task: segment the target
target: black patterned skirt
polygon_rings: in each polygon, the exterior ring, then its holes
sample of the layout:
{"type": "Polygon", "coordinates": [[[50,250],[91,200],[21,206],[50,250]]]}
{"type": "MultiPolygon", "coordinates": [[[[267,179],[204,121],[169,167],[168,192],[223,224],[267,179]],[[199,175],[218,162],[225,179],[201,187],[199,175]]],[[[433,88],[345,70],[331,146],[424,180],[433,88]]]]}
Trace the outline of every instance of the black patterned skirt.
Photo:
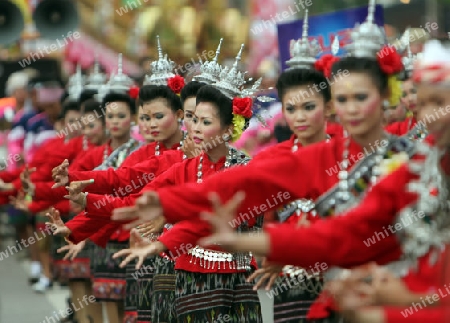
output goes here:
{"type": "Polygon", "coordinates": [[[153,288],[154,268],[155,256],[150,258],[146,258],[141,268],[134,273],[137,281],[138,287],[137,312],[137,321],[140,323],[150,323],[152,316],[152,296],[153,288]]]}
{"type": "Polygon", "coordinates": [[[249,323],[262,323],[261,307],[257,293],[253,288],[253,284],[245,282],[249,273],[219,274],[206,274],[189,272],[178,270],[176,272],[176,309],[178,317],[178,322],[183,323],[227,322],[238,323],[242,322],[249,323]]]}
{"type": "MultiPolygon", "coordinates": [[[[59,282],[78,281],[90,281],[92,277],[92,272],[90,266],[90,260],[91,250],[93,243],[88,240],[84,248],[73,261],[63,259],[66,253],[62,253],[58,254],[56,250],[68,244],[63,238],[58,236],[53,236],[52,247],[53,267],[54,277],[57,277],[59,282]]],[[[62,219],[65,223],[75,215],[71,215],[62,219]]]]}
{"type": "Polygon", "coordinates": [[[125,297],[126,283],[126,272],[125,268],[120,268],[121,259],[112,259],[113,254],[123,249],[128,248],[128,241],[123,242],[111,241],[107,243],[106,248],[95,248],[96,257],[90,260],[94,260],[93,285],[93,293],[97,301],[103,302],[114,301],[123,301],[125,297]]]}
{"type": "Polygon", "coordinates": [[[323,320],[311,320],[307,321],[307,315],[311,306],[315,302],[322,290],[323,282],[321,278],[307,278],[304,276],[292,276],[288,277],[284,276],[279,278],[278,278],[273,287],[270,291],[266,292],[270,298],[274,298],[274,323],[288,323],[321,322],[323,320]]]}
{"type": "Polygon", "coordinates": [[[126,288],[124,308],[124,318],[123,323],[137,323],[137,316],[138,294],[138,283],[136,279],[136,274],[137,270],[135,269],[136,261],[132,260],[127,264],[126,268],[126,288]]]}
{"type": "Polygon", "coordinates": [[[177,319],[175,303],[175,284],[176,280],[175,269],[175,263],[169,259],[158,256],[155,260],[155,272],[153,282],[152,309],[152,323],[178,323],[177,319]]]}

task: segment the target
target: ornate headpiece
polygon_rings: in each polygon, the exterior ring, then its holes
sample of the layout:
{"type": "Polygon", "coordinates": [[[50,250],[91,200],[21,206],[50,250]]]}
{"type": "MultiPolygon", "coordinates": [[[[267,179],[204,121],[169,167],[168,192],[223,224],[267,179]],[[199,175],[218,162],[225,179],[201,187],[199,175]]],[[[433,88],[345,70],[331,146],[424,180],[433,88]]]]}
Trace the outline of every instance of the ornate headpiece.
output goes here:
{"type": "Polygon", "coordinates": [[[302,38],[292,43],[291,44],[290,49],[291,59],[286,62],[290,69],[307,69],[312,67],[316,61],[315,57],[319,54],[321,50],[317,40],[309,41],[308,38],[308,10],[305,10],[305,14],[303,22],[302,38]]]}
{"type": "Polygon", "coordinates": [[[406,43],[407,56],[403,57],[402,60],[402,64],[403,62],[405,72],[408,74],[412,73],[414,62],[415,61],[417,57],[413,55],[411,51],[409,37],[410,39],[410,29],[408,28],[402,37],[402,41],[406,43]]]}
{"type": "Polygon", "coordinates": [[[361,25],[357,24],[351,34],[352,39],[352,43],[345,47],[346,48],[350,56],[357,57],[366,57],[371,58],[376,57],[378,51],[382,48],[385,43],[385,35],[382,28],[375,24],[374,21],[375,6],[376,2],[375,0],[369,0],[368,15],[365,22],[361,25]]]}
{"type": "Polygon", "coordinates": [[[146,75],[143,85],[167,85],[168,79],[175,76],[173,72],[175,67],[175,63],[169,59],[168,60],[167,54],[163,56],[159,35],[157,38],[158,60],[151,63],[151,75],[146,75]]]}
{"type": "Polygon", "coordinates": [[[134,87],[134,81],[128,76],[123,73],[122,62],[122,54],[118,54],[118,67],[117,74],[112,73],[110,79],[105,86],[103,86],[99,92],[98,98],[101,102],[106,95],[106,94],[111,93],[118,93],[125,94],[129,95],[130,88],[134,87]]]}
{"type": "Polygon", "coordinates": [[[418,83],[426,83],[439,85],[450,86],[450,51],[442,45],[441,41],[435,40],[431,40],[425,44],[422,54],[416,61],[414,64],[413,76],[413,80],[418,83]]]}
{"type": "Polygon", "coordinates": [[[100,68],[97,55],[96,56],[94,63],[94,70],[88,77],[86,83],[85,89],[99,91],[101,87],[105,84],[107,80],[107,76],[104,74],[100,72],[100,68]]]}
{"type": "Polygon", "coordinates": [[[216,54],[213,60],[204,62],[204,64],[200,59],[201,66],[200,68],[201,74],[195,76],[192,78],[196,81],[205,83],[209,85],[214,83],[219,82],[220,75],[222,71],[222,67],[218,63],[218,58],[223,40],[221,37],[219,45],[216,51],[216,54]]]}
{"type": "Polygon", "coordinates": [[[81,70],[81,66],[78,64],[76,69],[76,73],[72,75],[69,79],[68,83],[67,88],[69,94],[68,99],[71,101],[78,101],[83,90],[85,83],[85,78],[82,74],[81,70]]]}
{"type": "Polygon", "coordinates": [[[220,74],[219,82],[214,83],[213,86],[223,93],[226,96],[231,99],[238,97],[242,95],[242,88],[245,83],[245,74],[238,70],[238,65],[241,59],[244,44],[242,44],[239,52],[236,57],[235,61],[233,65],[230,69],[227,67],[223,68],[220,74]]]}

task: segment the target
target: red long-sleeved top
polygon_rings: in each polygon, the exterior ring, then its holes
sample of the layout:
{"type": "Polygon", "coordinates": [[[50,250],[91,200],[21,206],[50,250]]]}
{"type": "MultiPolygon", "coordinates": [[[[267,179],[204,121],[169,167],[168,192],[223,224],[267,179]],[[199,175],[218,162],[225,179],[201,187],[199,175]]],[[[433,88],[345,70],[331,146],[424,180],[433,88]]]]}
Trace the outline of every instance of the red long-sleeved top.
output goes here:
{"type": "MultiPolygon", "coordinates": [[[[64,196],[67,195],[67,190],[63,187],[56,189],[51,189],[55,182],[51,181],[47,181],[45,182],[38,182],[34,183],[35,187],[35,190],[33,198],[33,202],[29,205],[29,209],[38,212],[46,209],[55,204],[55,201],[60,201],[64,200],[64,196]]],[[[108,156],[113,152],[109,142],[101,146],[90,148],[86,151],[82,151],[69,167],[69,170],[73,169],[90,170],[98,166],[103,162],[105,155],[108,156]]]]}
{"type": "Polygon", "coordinates": [[[132,153],[117,170],[111,169],[100,171],[69,171],[69,181],[76,181],[90,179],[94,179],[94,183],[85,188],[87,192],[98,194],[110,194],[115,191],[119,196],[123,196],[138,192],[143,188],[143,184],[153,179],[168,168],[166,165],[170,166],[182,160],[183,152],[179,150],[180,144],[178,143],[168,149],[162,144],[160,144],[160,156],[155,156],[155,149],[156,143],[151,143],[142,147],[138,150],[132,153]],[[125,190],[124,194],[118,190],[125,190]],[[163,155],[165,158],[158,158],[163,155]],[[131,187],[129,190],[127,186],[131,187]]]}
{"type": "MultiPolygon", "coordinates": [[[[82,172],[89,178],[93,178],[98,187],[94,190],[105,190],[98,186],[97,178],[104,185],[108,185],[110,193],[114,192],[115,196],[124,196],[135,192],[133,196],[133,200],[140,196],[139,192],[151,181],[176,164],[183,161],[184,153],[180,150],[176,149],[180,145],[174,145],[172,150],[165,151],[162,155],[149,157],[141,152],[140,158],[147,158],[144,161],[132,167],[121,167],[115,171],[109,170],[104,171],[82,172]],[[122,195],[120,188],[126,191],[122,195]]],[[[120,223],[115,222],[110,220],[110,216],[115,205],[122,205],[123,201],[119,198],[106,195],[88,194],[87,198],[88,204],[87,211],[91,210],[91,212],[81,214],[65,224],[72,232],[70,239],[76,243],[84,240],[88,238],[100,246],[104,246],[107,242],[112,234],[121,227],[120,223]]]]}

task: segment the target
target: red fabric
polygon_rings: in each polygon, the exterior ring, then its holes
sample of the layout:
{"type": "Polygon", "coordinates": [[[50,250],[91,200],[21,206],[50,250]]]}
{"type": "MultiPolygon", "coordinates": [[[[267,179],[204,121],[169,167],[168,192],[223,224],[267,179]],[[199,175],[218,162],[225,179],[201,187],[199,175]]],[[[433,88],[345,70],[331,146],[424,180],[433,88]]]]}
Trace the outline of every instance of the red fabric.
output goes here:
{"type": "MultiPolygon", "coordinates": [[[[223,173],[218,174],[199,185],[193,184],[179,185],[175,187],[165,188],[158,190],[161,203],[164,209],[164,215],[169,223],[175,223],[183,220],[198,219],[201,211],[212,210],[208,197],[210,191],[218,193],[222,200],[228,200],[239,190],[246,192],[246,197],[238,211],[238,217],[247,214],[249,209],[264,205],[268,210],[275,209],[298,198],[316,199],[338,182],[339,164],[342,160],[343,148],[345,139],[336,137],[328,142],[320,143],[300,149],[296,153],[279,155],[275,158],[257,160],[257,157],[246,166],[230,169],[223,173]],[[264,192],[264,194],[254,194],[254,192],[264,192]],[[266,198],[274,195],[272,199],[266,198]]],[[[357,156],[363,154],[362,150],[356,143],[352,141],[349,148],[349,155],[350,169],[353,165],[357,156]]]]}
{"type": "Polygon", "coordinates": [[[450,313],[450,309],[446,307],[431,307],[420,309],[418,305],[416,305],[419,310],[415,310],[413,306],[406,308],[388,307],[384,308],[384,321],[382,322],[389,323],[422,323],[426,322],[435,323],[447,323],[450,313]]]}
{"type": "MultiPolygon", "coordinates": [[[[159,156],[154,156],[155,148],[155,144],[149,144],[130,155],[124,162],[120,168],[115,171],[111,169],[103,171],[81,172],[70,172],[71,176],[71,181],[77,179],[77,180],[94,178],[95,182],[86,188],[88,192],[95,191],[101,191],[101,194],[106,190],[106,194],[110,193],[115,187],[115,196],[122,196],[120,188],[124,189],[126,194],[134,193],[133,201],[139,196],[138,192],[145,187],[143,184],[163,173],[173,165],[183,160],[183,151],[177,150],[179,144],[173,145],[172,150],[168,150],[161,143],[159,152],[165,152],[159,156]],[[134,163],[141,160],[144,161],[136,165],[134,163]],[[156,176],[145,176],[153,174],[156,176]]],[[[123,201],[119,198],[108,195],[100,195],[89,193],[87,197],[87,202],[86,213],[79,215],[76,220],[70,221],[66,224],[72,232],[70,239],[74,242],[82,241],[88,238],[100,246],[105,246],[112,234],[118,233],[121,228],[121,224],[110,220],[111,211],[115,208],[113,205],[122,205],[123,201]]],[[[129,236],[129,232],[123,230],[120,234],[120,241],[125,241],[129,236]]]]}
{"type": "Polygon", "coordinates": [[[341,124],[333,122],[327,122],[326,131],[326,132],[329,136],[333,138],[336,137],[344,137],[345,131],[341,124]]]}
{"type": "Polygon", "coordinates": [[[389,133],[394,135],[401,136],[406,135],[417,123],[416,119],[414,118],[406,118],[405,120],[397,122],[390,124],[385,127],[385,131],[389,133]]]}
{"type": "Polygon", "coordinates": [[[112,191],[117,196],[125,196],[130,194],[139,192],[145,184],[153,179],[172,165],[182,160],[183,152],[177,149],[179,144],[175,145],[172,150],[168,150],[161,144],[160,151],[164,157],[155,156],[155,144],[151,143],[141,148],[130,155],[117,170],[111,169],[100,171],[69,171],[69,180],[74,181],[90,179],[94,179],[94,183],[85,188],[87,192],[99,194],[111,194],[112,191]]]}

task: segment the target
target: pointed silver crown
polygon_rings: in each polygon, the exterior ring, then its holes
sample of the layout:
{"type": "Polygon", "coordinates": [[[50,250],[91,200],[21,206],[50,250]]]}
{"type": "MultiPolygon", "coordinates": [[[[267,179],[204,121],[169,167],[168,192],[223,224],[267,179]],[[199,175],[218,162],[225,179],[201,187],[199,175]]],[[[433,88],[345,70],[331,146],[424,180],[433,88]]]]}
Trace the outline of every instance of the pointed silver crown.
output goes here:
{"type": "Polygon", "coordinates": [[[169,59],[168,60],[167,54],[163,56],[159,35],[157,38],[158,60],[151,63],[151,75],[146,75],[143,85],[167,85],[167,80],[175,75],[173,71],[175,67],[175,63],[169,59]]]}
{"type": "Polygon", "coordinates": [[[78,101],[79,98],[83,90],[85,83],[85,78],[82,74],[81,70],[81,66],[78,64],[76,69],[76,73],[74,74],[69,78],[67,88],[69,96],[69,100],[74,101],[78,101]]]}
{"type": "Polygon", "coordinates": [[[321,50],[317,40],[309,41],[308,38],[308,10],[305,10],[305,14],[303,22],[302,38],[292,43],[290,49],[291,59],[286,62],[290,69],[308,69],[312,67],[316,61],[315,57],[319,54],[321,50]]]}
{"type": "Polygon", "coordinates": [[[255,97],[257,92],[258,92],[262,82],[263,77],[261,77],[249,88],[247,88],[242,91],[242,97],[255,97]]]}
{"type": "Polygon", "coordinates": [[[98,61],[98,57],[96,53],[96,55],[94,65],[94,70],[88,77],[86,83],[85,89],[94,90],[95,90],[99,91],[102,86],[106,84],[107,80],[107,75],[100,72],[100,67],[98,61]]]}
{"type": "Polygon", "coordinates": [[[410,29],[408,28],[402,38],[403,42],[405,43],[407,52],[405,57],[402,58],[402,64],[403,62],[405,72],[410,73],[411,73],[413,69],[414,63],[416,61],[417,57],[413,55],[411,51],[409,39],[410,35],[410,29]]]}
{"type": "Polygon", "coordinates": [[[372,58],[376,57],[378,51],[384,46],[385,42],[385,36],[382,28],[375,24],[374,21],[375,6],[376,2],[375,0],[369,0],[368,15],[365,22],[361,25],[357,24],[351,34],[352,39],[352,43],[347,46],[346,47],[349,55],[355,57],[361,57],[372,58]]]}
{"type": "Polygon", "coordinates": [[[192,78],[196,81],[205,83],[210,85],[219,81],[222,70],[222,66],[218,64],[218,57],[220,53],[221,47],[223,40],[221,37],[219,45],[216,51],[216,55],[212,61],[207,61],[203,63],[200,58],[201,67],[200,68],[201,74],[195,76],[192,78]]]}
{"type": "Polygon", "coordinates": [[[123,73],[123,67],[122,54],[119,54],[118,59],[118,66],[117,73],[112,73],[108,82],[108,83],[101,87],[98,93],[97,97],[99,101],[102,101],[105,96],[109,93],[113,92],[114,93],[119,93],[128,94],[129,89],[134,85],[134,81],[130,77],[123,73]]]}
{"type": "Polygon", "coordinates": [[[244,44],[242,44],[239,52],[236,57],[235,61],[232,67],[230,68],[227,67],[223,68],[219,78],[219,82],[213,84],[213,86],[223,93],[225,95],[231,99],[236,97],[240,97],[242,93],[242,88],[245,83],[245,73],[238,70],[238,65],[241,59],[244,46],[244,44]]]}

